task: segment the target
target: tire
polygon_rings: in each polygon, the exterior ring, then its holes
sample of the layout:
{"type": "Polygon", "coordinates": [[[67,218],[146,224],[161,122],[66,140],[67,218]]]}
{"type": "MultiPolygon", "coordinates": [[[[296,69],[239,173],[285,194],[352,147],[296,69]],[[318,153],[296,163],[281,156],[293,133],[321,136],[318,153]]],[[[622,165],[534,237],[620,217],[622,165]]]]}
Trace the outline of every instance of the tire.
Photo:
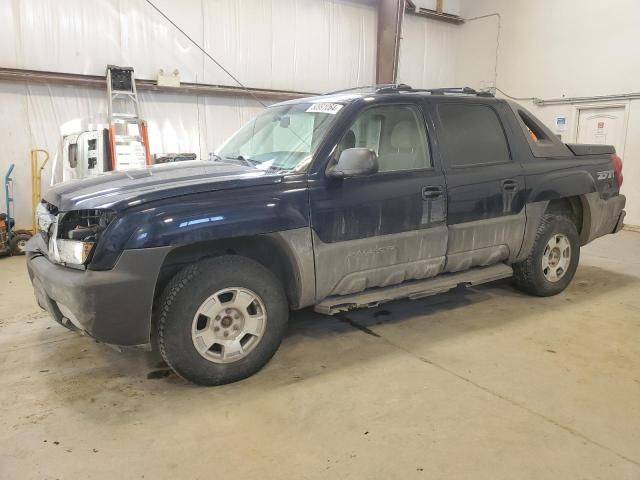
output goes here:
{"type": "Polygon", "coordinates": [[[574,223],[566,217],[559,215],[545,214],[542,218],[537,230],[533,246],[529,255],[524,261],[514,264],[514,282],[517,288],[527,293],[542,297],[553,296],[563,291],[571,282],[575,274],[579,262],[580,250],[579,237],[574,223]]]}
{"type": "Polygon", "coordinates": [[[261,264],[242,256],[230,255],[207,259],[188,265],[176,274],[165,288],[159,304],[158,317],[158,339],[161,355],[169,366],[180,376],[192,382],[205,386],[222,385],[243,379],[255,373],[268,363],[279,347],[286,330],[289,312],[287,299],[283,287],[275,276],[261,264]],[[253,294],[256,298],[245,307],[253,294]]]}
{"type": "Polygon", "coordinates": [[[25,233],[20,233],[13,235],[10,242],[10,246],[11,254],[15,256],[21,255],[25,255],[25,248],[26,244],[32,235],[25,233]]]}

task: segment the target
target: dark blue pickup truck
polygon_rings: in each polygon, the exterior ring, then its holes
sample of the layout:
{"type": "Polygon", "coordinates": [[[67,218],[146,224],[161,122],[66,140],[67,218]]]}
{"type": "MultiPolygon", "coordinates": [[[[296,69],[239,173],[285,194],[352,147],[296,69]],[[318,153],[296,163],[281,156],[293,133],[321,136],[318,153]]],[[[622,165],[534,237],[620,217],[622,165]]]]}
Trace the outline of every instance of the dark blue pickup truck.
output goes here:
{"type": "Polygon", "coordinates": [[[285,332],[290,310],[311,306],[326,315],[401,298],[418,298],[455,288],[510,277],[521,290],[543,297],[564,291],[576,272],[581,246],[603,235],[618,232],[623,226],[625,198],[618,193],[622,182],[622,162],[610,145],[566,145],[529,112],[516,104],[468,89],[417,90],[403,84],[371,87],[275,104],[267,109],[220,146],[212,161],[192,161],[104,175],[57,186],[47,193],[37,212],[40,233],[28,243],[28,268],[38,302],[59,323],[111,345],[149,347],[156,342],[167,363],[180,375],[198,384],[213,385],[236,381],[257,372],[274,355],[285,332]]]}

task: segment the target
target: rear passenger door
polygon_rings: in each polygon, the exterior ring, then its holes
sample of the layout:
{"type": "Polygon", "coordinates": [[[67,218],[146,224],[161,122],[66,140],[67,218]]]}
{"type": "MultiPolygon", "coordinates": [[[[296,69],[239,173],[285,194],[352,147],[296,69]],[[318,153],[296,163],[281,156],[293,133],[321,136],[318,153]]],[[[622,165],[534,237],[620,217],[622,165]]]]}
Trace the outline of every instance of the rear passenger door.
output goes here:
{"type": "Polygon", "coordinates": [[[499,115],[500,104],[495,101],[475,103],[469,100],[443,99],[432,104],[430,110],[436,125],[438,153],[443,165],[447,185],[449,238],[445,270],[450,272],[464,270],[470,267],[488,265],[509,259],[517,254],[522,243],[525,223],[524,198],[524,177],[520,164],[514,161],[504,126],[499,115]]]}

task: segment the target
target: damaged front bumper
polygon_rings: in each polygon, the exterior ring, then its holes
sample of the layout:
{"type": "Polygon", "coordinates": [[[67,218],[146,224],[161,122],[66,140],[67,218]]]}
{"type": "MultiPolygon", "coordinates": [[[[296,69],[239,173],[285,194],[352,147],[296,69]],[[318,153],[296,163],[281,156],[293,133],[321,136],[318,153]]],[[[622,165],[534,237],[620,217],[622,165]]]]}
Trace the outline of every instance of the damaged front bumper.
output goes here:
{"type": "Polygon", "coordinates": [[[164,259],[171,247],[165,247],[124,251],[113,269],[104,271],[77,270],[52,263],[42,252],[46,252],[44,241],[38,234],[27,245],[27,267],[38,304],[50,314],[54,320],[70,329],[87,334],[100,342],[121,346],[149,346],[152,310],[156,281],[164,259]]]}

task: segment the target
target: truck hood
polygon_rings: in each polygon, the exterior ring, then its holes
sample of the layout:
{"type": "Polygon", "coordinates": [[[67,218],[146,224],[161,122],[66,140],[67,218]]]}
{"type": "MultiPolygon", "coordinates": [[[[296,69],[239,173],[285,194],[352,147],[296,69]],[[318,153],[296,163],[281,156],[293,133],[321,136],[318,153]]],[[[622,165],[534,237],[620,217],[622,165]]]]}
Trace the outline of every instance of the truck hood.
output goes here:
{"type": "Polygon", "coordinates": [[[69,181],[54,187],[45,194],[44,199],[58,208],[62,212],[85,209],[111,209],[117,211],[147,202],[190,194],[224,189],[237,188],[278,183],[282,181],[282,175],[230,163],[205,161],[186,161],[156,165],[147,168],[117,172],[110,172],[85,179],[69,181]]]}

